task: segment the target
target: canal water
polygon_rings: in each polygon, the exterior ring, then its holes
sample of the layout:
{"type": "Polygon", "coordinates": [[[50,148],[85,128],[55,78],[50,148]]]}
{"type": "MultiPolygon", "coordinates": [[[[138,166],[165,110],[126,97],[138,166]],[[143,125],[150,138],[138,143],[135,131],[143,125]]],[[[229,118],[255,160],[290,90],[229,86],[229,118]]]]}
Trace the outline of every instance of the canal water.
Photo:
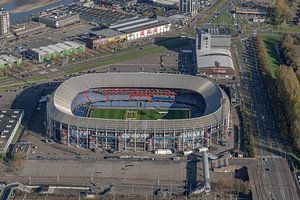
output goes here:
{"type": "MultiPolygon", "coordinates": [[[[56,7],[60,5],[67,5],[75,2],[78,0],[61,0],[58,2],[56,2],[52,4],[45,6],[29,11],[18,13],[10,13],[10,20],[12,25],[24,22],[28,20],[31,15],[40,13],[41,12],[51,8],[56,7]]],[[[16,8],[30,3],[34,3],[39,1],[41,0],[11,0],[11,1],[5,4],[0,6],[0,7],[5,9],[6,10],[12,10],[16,8]]]]}

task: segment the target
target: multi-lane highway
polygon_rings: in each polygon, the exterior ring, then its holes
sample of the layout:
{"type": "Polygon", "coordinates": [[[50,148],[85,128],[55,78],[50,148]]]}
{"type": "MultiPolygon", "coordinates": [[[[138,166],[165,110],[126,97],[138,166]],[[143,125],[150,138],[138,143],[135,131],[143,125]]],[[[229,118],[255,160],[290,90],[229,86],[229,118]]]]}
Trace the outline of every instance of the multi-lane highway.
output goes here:
{"type": "Polygon", "coordinates": [[[287,160],[282,158],[276,157],[272,157],[265,159],[261,158],[247,159],[234,159],[230,160],[230,164],[237,165],[246,166],[248,171],[250,181],[252,188],[252,196],[254,200],[295,200],[299,199],[294,182],[293,183],[293,178],[289,170],[289,166],[287,160]]]}

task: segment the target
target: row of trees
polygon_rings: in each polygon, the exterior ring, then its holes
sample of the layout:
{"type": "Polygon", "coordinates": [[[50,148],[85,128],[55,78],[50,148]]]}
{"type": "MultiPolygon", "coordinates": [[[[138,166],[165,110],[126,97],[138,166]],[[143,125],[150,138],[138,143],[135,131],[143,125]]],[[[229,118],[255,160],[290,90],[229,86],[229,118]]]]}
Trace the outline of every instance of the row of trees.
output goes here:
{"type": "Polygon", "coordinates": [[[285,64],[284,66],[280,66],[276,74],[277,80],[276,78],[277,93],[279,101],[279,105],[283,108],[280,109],[284,110],[284,115],[282,114],[281,119],[283,120],[281,123],[283,136],[289,140],[293,145],[294,149],[300,152],[300,130],[298,126],[300,126],[299,122],[300,116],[299,117],[300,109],[299,105],[300,103],[299,95],[300,91],[299,85],[300,77],[300,67],[297,62],[295,48],[295,38],[290,34],[284,34],[281,44],[281,49],[283,61],[285,64]],[[297,114],[294,113],[298,113],[298,117],[294,118],[297,114]],[[298,72],[298,77],[296,76],[298,72]]]}
{"type": "Polygon", "coordinates": [[[292,143],[294,148],[295,149],[300,152],[300,84],[298,79],[295,73],[292,68],[284,65],[281,65],[276,72],[276,77],[277,94],[279,98],[280,102],[284,109],[286,114],[286,122],[282,125],[286,128],[285,135],[292,143]]]}
{"type": "Polygon", "coordinates": [[[255,145],[254,137],[251,131],[251,127],[249,117],[246,111],[242,110],[241,109],[242,123],[242,127],[244,138],[244,142],[243,146],[244,152],[247,154],[244,156],[249,157],[255,157],[256,154],[255,145]]]}

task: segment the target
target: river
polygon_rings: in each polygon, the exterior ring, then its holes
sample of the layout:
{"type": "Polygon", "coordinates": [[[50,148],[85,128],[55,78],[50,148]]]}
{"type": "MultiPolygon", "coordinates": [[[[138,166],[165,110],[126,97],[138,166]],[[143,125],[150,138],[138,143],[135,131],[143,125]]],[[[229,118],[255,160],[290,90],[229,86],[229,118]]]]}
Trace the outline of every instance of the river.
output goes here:
{"type": "MultiPolygon", "coordinates": [[[[39,13],[46,10],[47,9],[55,7],[61,5],[67,5],[75,2],[78,0],[61,0],[58,2],[56,2],[52,4],[45,6],[29,11],[18,13],[10,13],[10,20],[12,25],[20,23],[27,21],[30,16],[30,15],[39,13]]],[[[7,3],[1,6],[3,8],[6,10],[12,10],[16,8],[27,4],[32,3],[39,1],[40,0],[12,0],[7,3]]]]}

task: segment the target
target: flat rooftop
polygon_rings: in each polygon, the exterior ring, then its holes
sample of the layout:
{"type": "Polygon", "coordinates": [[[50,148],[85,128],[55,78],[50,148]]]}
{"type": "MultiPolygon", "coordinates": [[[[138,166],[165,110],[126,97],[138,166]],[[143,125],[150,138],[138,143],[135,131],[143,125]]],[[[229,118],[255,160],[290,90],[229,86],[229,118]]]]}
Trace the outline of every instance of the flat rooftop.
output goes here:
{"type": "Polygon", "coordinates": [[[4,55],[0,55],[0,64],[8,64],[16,62],[21,60],[21,59],[16,57],[12,55],[8,55],[2,54],[4,55]]]}
{"type": "Polygon", "coordinates": [[[53,20],[59,21],[57,20],[63,20],[68,18],[72,16],[78,15],[79,14],[75,13],[65,10],[62,6],[62,8],[54,9],[56,10],[46,11],[40,14],[39,18],[43,18],[53,20]]]}
{"type": "Polygon", "coordinates": [[[42,46],[35,48],[31,49],[36,52],[37,52],[42,55],[45,55],[50,54],[63,52],[65,50],[76,49],[82,47],[84,47],[84,45],[75,41],[65,41],[65,42],[53,44],[53,45],[42,46]]]}
{"type": "Polygon", "coordinates": [[[41,27],[46,26],[44,24],[36,22],[31,21],[29,22],[24,23],[20,24],[17,24],[10,27],[15,31],[21,31],[25,29],[30,29],[38,27],[41,27]]]}
{"type": "Polygon", "coordinates": [[[180,1],[176,0],[156,0],[155,3],[166,5],[175,5],[180,1]]]}
{"type": "Polygon", "coordinates": [[[187,17],[188,17],[186,12],[178,10],[172,9],[174,10],[170,10],[165,12],[161,14],[159,14],[159,16],[164,17],[170,17],[174,15],[181,15],[187,17]]]}
{"type": "Polygon", "coordinates": [[[136,2],[133,0],[103,0],[96,2],[100,4],[104,4],[119,5],[123,5],[127,3],[136,2]]]}
{"type": "Polygon", "coordinates": [[[121,23],[117,25],[112,26],[111,28],[113,28],[121,32],[126,33],[130,33],[142,30],[146,30],[151,28],[164,25],[169,24],[169,22],[160,20],[161,21],[159,21],[155,19],[144,19],[142,20],[133,21],[131,22],[121,23]]]}
{"type": "Polygon", "coordinates": [[[119,22],[127,19],[134,18],[137,16],[135,15],[123,12],[119,12],[114,10],[103,9],[89,8],[79,6],[74,4],[75,5],[71,5],[68,7],[66,9],[74,13],[78,13],[81,19],[92,22],[106,25],[107,26],[111,25],[111,24],[119,22]]]}
{"type": "Polygon", "coordinates": [[[38,48],[42,46],[45,46],[54,45],[58,42],[45,38],[37,38],[34,40],[29,41],[31,42],[26,43],[25,47],[28,49],[38,48]]]}
{"type": "Polygon", "coordinates": [[[262,15],[266,15],[268,14],[268,10],[260,8],[244,8],[240,7],[235,9],[235,13],[240,14],[253,14],[262,15]]]}
{"type": "Polygon", "coordinates": [[[0,141],[0,149],[3,149],[6,145],[18,122],[23,112],[22,110],[17,109],[15,110],[0,110],[0,134],[1,132],[0,141]]]}
{"type": "Polygon", "coordinates": [[[205,27],[203,28],[199,28],[198,27],[197,32],[202,33],[208,33],[212,35],[230,35],[230,33],[229,29],[224,27],[216,28],[209,28],[205,27]]]}
{"type": "Polygon", "coordinates": [[[122,33],[113,29],[100,29],[102,30],[92,31],[91,30],[90,34],[95,35],[101,37],[113,37],[122,35],[122,33]]]}

